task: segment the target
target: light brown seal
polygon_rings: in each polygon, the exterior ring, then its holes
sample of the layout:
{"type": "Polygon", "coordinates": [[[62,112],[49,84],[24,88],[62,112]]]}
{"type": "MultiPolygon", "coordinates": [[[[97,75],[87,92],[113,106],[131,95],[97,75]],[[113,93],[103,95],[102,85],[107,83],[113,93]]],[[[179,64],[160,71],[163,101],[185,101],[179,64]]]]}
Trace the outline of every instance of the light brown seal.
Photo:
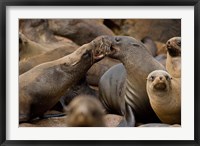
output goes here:
{"type": "Polygon", "coordinates": [[[167,49],[167,53],[166,68],[169,73],[172,77],[179,78],[181,77],[181,37],[174,37],[170,39],[169,39],[166,44],[167,49]]]}
{"type": "Polygon", "coordinates": [[[88,70],[92,65],[94,63],[100,60],[104,57],[110,46],[110,42],[105,39],[105,36],[101,37],[98,37],[90,43],[84,45],[79,48],[74,52],[60,59],[38,65],[27,72],[19,76],[19,122],[22,122],[30,120],[38,116],[40,116],[45,112],[51,108],[58,102],[60,98],[68,88],[75,84],[82,78],[83,78],[88,70]]]}
{"type": "Polygon", "coordinates": [[[104,121],[104,110],[99,100],[98,100],[94,97],[86,95],[80,95],[72,100],[72,101],[69,105],[66,110],[67,116],[67,125],[71,127],[100,127],[105,126],[104,121]]]}
{"type": "Polygon", "coordinates": [[[152,107],[155,112],[159,118],[163,123],[172,124],[180,124],[181,122],[181,92],[180,79],[172,78],[168,72],[161,70],[155,70],[148,75],[147,80],[147,86],[146,84],[147,91],[150,101],[152,107]]]}
{"type": "Polygon", "coordinates": [[[99,84],[100,90],[100,98],[103,104],[109,111],[113,110],[114,111],[116,110],[116,106],[118,106],[118,111],[124,114],[124,118],[119,126],[135,126],[136,122],[148,123],[153,122],[151,123],[159,122],[159,120],[155,113],[151,107],[146,90],[146,78],[151,71],[158,69],[164,69],[164,67],[156,60],[154,58],[147,50],[143,43],[131,37],[123,36],[116,36],[112,38],[111,52],[109,55],[110,57],[121,61],[123,64],[116,65],[110,68],[102,77],[99,84]],[[125,98],[125,106],[123,101],[125,98]],[[120,109],[124,107],[125,110],[120,109]]]}

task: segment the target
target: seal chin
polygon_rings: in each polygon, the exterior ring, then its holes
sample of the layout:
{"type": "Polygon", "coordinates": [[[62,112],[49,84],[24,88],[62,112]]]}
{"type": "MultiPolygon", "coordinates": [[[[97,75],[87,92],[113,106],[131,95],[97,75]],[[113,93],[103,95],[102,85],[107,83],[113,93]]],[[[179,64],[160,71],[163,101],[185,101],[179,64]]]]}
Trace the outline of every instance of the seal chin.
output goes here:
{"type": "Polygon", "coordinates": [[[170,56],[174,57],[179,56],[181,56],[181,51],[178,49],[172,47],[172,46],[168,46],[170,47],[167,47],[168,53],[169,51],[170,56]]]}
{"type": "Polygon", "coordinates": [[[154,87],[156,90],[160,90],[161,91],[166,90],[167,87],[165,83],[158,83],[154,85],[154,87]]]}

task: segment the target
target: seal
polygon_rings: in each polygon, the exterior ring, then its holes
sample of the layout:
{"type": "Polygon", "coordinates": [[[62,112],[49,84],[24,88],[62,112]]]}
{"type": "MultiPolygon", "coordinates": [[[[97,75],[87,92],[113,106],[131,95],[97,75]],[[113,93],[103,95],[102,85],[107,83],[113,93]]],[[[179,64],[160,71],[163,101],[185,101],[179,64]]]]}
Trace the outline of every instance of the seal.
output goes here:
{"type": "Polygon", "coordinates": [[[92,65],[94,63],[102,59],[109,50],[111,43],[110,41],[107,41],[106,36],[102,36],[97,38],[91,42],[82,46],[72,53],[62,58],[49,62],[44,63],[39,65],[35,67],[23,74],[19,76],[19,122],[25,122],[39,116],[39,117],[45,112],[53,107],[59,100],[66,90],[78,82],[82,78],[83,78],[88,70],[92,65]]]}
{"type": "Polygon", "coordinates": [[[66,121],[68,126],[73,127],[100,127],[105,126],[104,121],[104,110],[99,100],[98,100],[94,97],[86,95],[80,95],[73,99],[72,101],[66,109],[67,117],[66,121]]]}
{"type": "Polygon", "coordinates": [[[170,124],[180,124],[181,122],[181,88],[180,83],[181,83],[180,79],[172,78],[170,74],[165,71],[161,70],[155,70],[149,74],[147,78],[147,82],[146,86],[149,99],[150,99],[150,103],[153,109],[159,118],[163,123],[170,124]]]}
{"type": "Polygon", "coordinates": [[[117,60],[107,57],[105,57],[105,58],[98,62],[93,65],[88,71],[86,77],[88,83],[93,86],[98,86],[99,82],[99,81],[102,76],[108,69],[114,65],[121,63],[117,60]]]}
{"type": "Polygon", "coordinates": [[[154,58],[157,54],[156,55],[157,51],[157,47],[153,40],[152,41],[151,37],[147,36],[145,37],[140,41],[143,42],[147,49],[152,55],[154,58]]]}
{"type": "Polygon", "coordinates": [[[51,50],[50,50],[46,52],[41,53],[35,56],[32,55],[32,56],[26,59],[20,61],[19,66],[19,75],[20,75],[34,67],[42,63],[43,63],[55,60],[65,56],[68,55],[76,50],[79,46],[74,43],[68,42],[70,43],[66,43],[65,46],[59,47],[55,49],[51,50]]]}
{"type": "Polygon", "coordinates": [[[166,69],[172,77],[179,78],[181,77],[181,37],[174,37],[170,39],[166,42],[167,52],[166,69]]]}
{"type": "MultiPolygon", "coordinates": [[[[136,122],[147,123],[155,123],[160,121],[153,110],[150,105],[149,99],[146,90],[146,78],[151,71],[158,69],[164,70],[164,68],[148,51],[142,42],[135,39],[131,37],[123,36],[116,36],[112,38],[112,44],[110,50],[112,51],[107,55],[110,57],[121,61],[123,64],[116,65],[115,68],[116,72],[121,74],[120,72],[126,72],[125,78],[118,79],[119,75],[113,78],[112,81],[119,80],[118,84],[122,84],[120,90],[114,91],[112,89],[117,87],[116,83],[108,83],[108,85],[102,81],[106,80],[102,78],[100,81],[100,99],[104,104],[108,105],[112,110],[112,103],[107,103],[114,100],[121,100],[121,98],[125,98],[125,103],[124,108],[125,110],[123,119],[119,126],[131,126],[129,127],[135,126],[136,122]],[[117,91],[119,93],[113,93],[117,91]],[[119,95],[120,96],[116,96],[116,94],[119,95]],[[117,71],[118,68],[118,72],[117,71]]],[[[110,70],[113,68],[111,66],[110,70]]]]}
{"type": "Polygon", "coordinates": [[[161,63],[164,67],[166,67],[166,63],[167,55],[165,54],[160,54],[156,56],[155,55],[155,59],[161,63]]]}
{"type": "Polygon", "coordinates": [[[80,79],[78,83],[70,87],[61,98],[60,101],[60,102],[63,106],[63,107],[67,105],[77,96],[78,96],[82,94],[92,96],[96,98],[98,98],[98,94],[96,90],[92,89],[86,81],[86,80],[85,76],[84,78],[80,79]]]}
{"type": "Polygon", "coordinates": [[[19,60],[21,60],[26,59],[30,57],[35,56],[48,51],[49,49],[41,45],[40,44],[30,40],[23,34],[21,33],[19,33],[19,60]]]}
{"type": "Polygon", "coordinates": [[[124,115],[125,111],[125,101],[123,95],[123,93],[125,86],[124,87],[126,75],[126,71],[123,65],[121,63],[111,67],[108,71],[106,71],[100,79],[99,84],[99,98],[105,108],[107,112],[111,114],[124,115]]]}
{"type": "Polygon", "coordinates": [[[82,45],[91,41],[97,37],[103,35],[108,35],[113,36],[114,34],[110,29],[97,19],[96,20],[94,19],[48,19],[48,27],[54,34],[68,38],[75,42],[76,44],[81,45],[82,45]]]}

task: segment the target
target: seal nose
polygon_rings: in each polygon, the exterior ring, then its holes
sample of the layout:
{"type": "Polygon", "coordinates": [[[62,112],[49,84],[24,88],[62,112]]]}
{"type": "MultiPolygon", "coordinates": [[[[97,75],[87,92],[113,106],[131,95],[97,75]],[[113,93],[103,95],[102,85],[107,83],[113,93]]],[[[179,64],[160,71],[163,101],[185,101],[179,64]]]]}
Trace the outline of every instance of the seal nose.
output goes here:
{"type": "Polygon", "coordinates": [[[158,78],[161,80],[164,78],[162,76],[158,78]]]}
{"type": "Polygon", "coordinates": [[[170,41],[167,41],[167,44],[170,45],[170,41]]]}

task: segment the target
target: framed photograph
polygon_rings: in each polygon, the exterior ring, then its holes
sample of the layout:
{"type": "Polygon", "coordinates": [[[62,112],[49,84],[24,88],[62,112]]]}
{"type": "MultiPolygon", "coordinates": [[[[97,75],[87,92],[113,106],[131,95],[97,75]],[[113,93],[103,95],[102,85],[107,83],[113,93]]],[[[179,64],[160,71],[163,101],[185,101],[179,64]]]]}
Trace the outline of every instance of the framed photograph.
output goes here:
{"type": "Polygon", "coordinates": [[[188,0],[160,1],[134,0],[82,1],[59,0],[54,2],[53,0],[32,1],[20,0],[0,1],[1,13],[0,29],[1,35],[0,43],[1,47],[0,58],[1,83],[0,90],[1,95],[0,102],[0,141],[1,145],[71,145],[125,145],[129,146],[156,145],[183,145],[187,146],[200,145],[200,134],[199,121],[200,104],[198,87],[199,83],[199,37],[200,32],[199,25],[200,2],[188,0]],[[167,103],[163,104],[156,100],[157,96],[167,103]],[[85,98],[78,98],[78,94],[85,98]]]}

